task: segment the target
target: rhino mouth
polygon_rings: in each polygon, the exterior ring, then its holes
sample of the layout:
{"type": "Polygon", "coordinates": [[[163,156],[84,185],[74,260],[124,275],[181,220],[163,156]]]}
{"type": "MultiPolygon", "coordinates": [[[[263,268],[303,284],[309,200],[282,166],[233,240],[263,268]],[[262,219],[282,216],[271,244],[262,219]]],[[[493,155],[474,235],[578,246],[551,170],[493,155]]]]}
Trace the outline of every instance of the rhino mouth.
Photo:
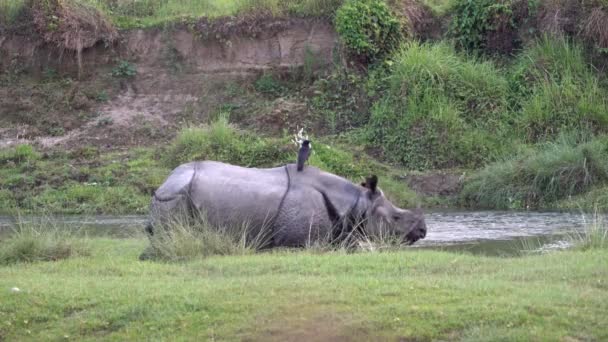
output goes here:
{"type": "Polygon", "coordinates": [[[417,241],[425,238],[426,234],[426,227],[422,227],[424,228],[417,228],[411,231],[406,235],[405,239],[408,245],[412,245],[417,242],[417,241]]]}

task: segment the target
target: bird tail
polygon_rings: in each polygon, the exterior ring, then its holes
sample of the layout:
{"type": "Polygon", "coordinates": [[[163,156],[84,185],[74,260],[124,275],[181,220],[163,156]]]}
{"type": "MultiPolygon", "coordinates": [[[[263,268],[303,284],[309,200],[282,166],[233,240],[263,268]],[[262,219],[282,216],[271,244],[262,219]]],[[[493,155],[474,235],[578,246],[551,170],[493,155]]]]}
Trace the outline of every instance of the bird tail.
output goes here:
{"type": "Polygon", "coordinates": [[[297,171],[303,171],[304,167],[305,160],[304,162],[303,158],[298,157],[297,162],[297,171]]]}

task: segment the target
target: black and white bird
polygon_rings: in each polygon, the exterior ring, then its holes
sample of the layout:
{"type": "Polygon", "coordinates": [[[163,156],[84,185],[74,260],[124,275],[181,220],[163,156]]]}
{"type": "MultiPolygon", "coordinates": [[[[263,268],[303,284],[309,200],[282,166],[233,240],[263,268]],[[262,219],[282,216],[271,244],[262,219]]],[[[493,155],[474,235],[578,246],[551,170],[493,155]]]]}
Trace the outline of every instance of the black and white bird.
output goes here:
{"type": "Polygon", "coordinates": [[[305,164],[309,157],[310,153],[310,141],[308,140],[303,140],[300,148],[298,153],[297,162],[297,171],[303,171],[304,167],[305,164]]]}

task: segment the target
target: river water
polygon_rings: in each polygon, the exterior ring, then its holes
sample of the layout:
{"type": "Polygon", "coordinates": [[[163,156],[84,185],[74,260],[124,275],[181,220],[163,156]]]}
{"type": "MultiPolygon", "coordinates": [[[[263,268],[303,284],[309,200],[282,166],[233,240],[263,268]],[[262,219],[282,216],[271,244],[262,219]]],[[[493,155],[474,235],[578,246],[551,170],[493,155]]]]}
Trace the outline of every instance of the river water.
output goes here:
{"type": "MultiPolygon", "coordinates": [[[[416,243],[413,247],[420,248],[430,248],[434,249],[467,251],[474,254],[497,255],[516,255],[523,249],[536,249],[541,251],[568,247],[567,235],[583,229],[586,220],[591,218],[578,213],[540,212],[464,211],[435,211],[426,214],[428,233],[426,238],[416,243]]],[[[52,217],[62,225],[73,226],[87,232],[90,236],[109,235],[117,237],[130,237],[142,231],[146,220],[145,216],[68,216],[64,217],[52,217]]],[[[0,216],[0,234],[10,232],[15,218],[0,216]]],[[[20,221],[37,220],[37,217],[24,217],[20,221]]]]}

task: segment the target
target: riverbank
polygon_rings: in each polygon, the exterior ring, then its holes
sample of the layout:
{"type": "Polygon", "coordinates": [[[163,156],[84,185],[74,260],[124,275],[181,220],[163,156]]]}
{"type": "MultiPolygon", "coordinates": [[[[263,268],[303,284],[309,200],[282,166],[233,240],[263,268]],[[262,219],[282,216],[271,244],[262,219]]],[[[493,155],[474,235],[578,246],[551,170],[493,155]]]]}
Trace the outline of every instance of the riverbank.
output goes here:
{"type": "Polygon", "coordinates": [[[273,167],[295,160],[295,150],[289,139],[303,126],[315,143],[312,164],[358,183],[364,175],[379,174],[381,187],[394,202],[405,207],[464,207],[468,209],[608,211],[608,123],[607,36],[608,10],[602,3],[589,2],[573,13],[574,3],[508,1],[497,8],[489,1],[346,1],[295,0],[287,2],[257,1],[204,2],[190,1],[49,1],[48,9],[26,0],[9,3],[0,24],[0,211],[102,214],[145,213],[150,194],[179,162],[209,159],[250,167],[273,167]],[[390,26],[375,27],[377,16],[389,18],[390,26]],[[19,24],[32,22],[35,31],[19,30],[19,24]],[[551,23],[558,13],[569,16],[551,23]],[[364,11],[368,22],[357,20],[364,11]]]}
{"type": "Polygon", "coordinates": [[[0,338],[8,340],[90,339],[114,340],[153,339],[280,340],[341,339],[346,340],[445,339],[486,340],[500,336],[506,339],[527,340],[607,339],[605,309],[608,304],[608,270],[605,265],[608,254],[605,249],[560,252],[516,258],[499,258],[431,251],[409,250],[398,252],[345,254],[340,252],[326,253],[276,251],[252,255],[215,257],[182,263],[141,262],[136,259],[148,243],[142,236],[126,239],[97,238],[88,240],[90,255],[58,261],[0,266],[0,338]]]}

